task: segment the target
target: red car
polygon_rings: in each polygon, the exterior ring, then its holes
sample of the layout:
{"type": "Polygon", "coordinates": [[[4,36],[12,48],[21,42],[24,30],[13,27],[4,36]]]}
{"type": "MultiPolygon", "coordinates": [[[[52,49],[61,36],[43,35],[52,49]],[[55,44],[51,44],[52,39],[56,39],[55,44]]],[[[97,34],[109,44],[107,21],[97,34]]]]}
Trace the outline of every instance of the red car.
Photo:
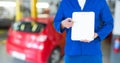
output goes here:
{"type": "Polygon", "coordinates": [[[15,22],[10,29],[8,34],[6,47],[7,51],[7,53],[13,57],[15,57],[15,58],[27,61],[38,63],[58,63],[58,60],[59,62],[61,56],[62,56],[64,51],[65,37],[65,33],[61,34],[55,31],[54,27],[53,26],[53,18],[49,17],[45,18],[39,18],[35,19],[29,18],[24,19],[18,22],[15,22]]]}

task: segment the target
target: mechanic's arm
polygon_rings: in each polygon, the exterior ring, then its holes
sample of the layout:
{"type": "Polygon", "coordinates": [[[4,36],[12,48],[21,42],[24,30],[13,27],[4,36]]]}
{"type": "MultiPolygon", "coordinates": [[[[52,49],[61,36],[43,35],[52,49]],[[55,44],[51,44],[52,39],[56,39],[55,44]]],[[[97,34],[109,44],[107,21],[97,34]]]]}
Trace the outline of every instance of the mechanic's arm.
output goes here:
{"type": "Polygon", "coordinates": [[[101,40],[105,39],[109,34],[112,30],[114,25],[113,26],[114,22],[113,24],[113,18],[109,8],[106,2],[104,1],[106,0],[103,0],[103,3],[102,3],[104,6],[102,8],[100,15],[102,22],[103,20],[103,25],[101,29],[99,29],[101,30],[97,32],[98,36],[100,39],[101,40]]]}
{"type": "Polygon", "coordinates": [[[72,27],[73,23],[72,18],[64,18],[63,8],[62,3],[62,1],[55,17],[54,22],[54,26],[57,32],[61,33],[67,28],[68,28],[72,27]]]}

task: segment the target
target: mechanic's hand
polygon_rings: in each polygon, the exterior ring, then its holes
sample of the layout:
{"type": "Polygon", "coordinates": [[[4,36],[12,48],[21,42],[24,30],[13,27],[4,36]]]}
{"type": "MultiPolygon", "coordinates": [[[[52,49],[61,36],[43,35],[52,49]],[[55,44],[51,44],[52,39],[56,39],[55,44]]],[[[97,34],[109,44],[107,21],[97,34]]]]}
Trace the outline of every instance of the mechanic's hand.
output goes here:
{"type": "Polygon", "coordinates": [[[67,18],[61,22],[61,27],[64,28],[68,28],[72,27],[73,23],[73,22],[71,18],[67,18]]]}
{"type": "MultiPolygon", "coordinates": [[[[86,42],[90,43],[92,41],[86,40],[81,40],[79,41],[86,42]]],[[[98,37],[98,34],[96,33],[94,33],[94,39],[98,37]]]]}

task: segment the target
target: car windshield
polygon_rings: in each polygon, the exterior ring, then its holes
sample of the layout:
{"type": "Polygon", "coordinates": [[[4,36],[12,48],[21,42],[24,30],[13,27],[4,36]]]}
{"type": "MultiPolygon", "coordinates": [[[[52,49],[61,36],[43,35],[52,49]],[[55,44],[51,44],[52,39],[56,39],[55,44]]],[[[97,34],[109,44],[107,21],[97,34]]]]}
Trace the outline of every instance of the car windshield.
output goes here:
{"type": "Polygon", "coordinates": [[[12,29],[18,31],[26,32],[30,32],[39,33],[40,32],[45,28],[46,24],[37,22],[16,22],[12,25],[12,29]]]}

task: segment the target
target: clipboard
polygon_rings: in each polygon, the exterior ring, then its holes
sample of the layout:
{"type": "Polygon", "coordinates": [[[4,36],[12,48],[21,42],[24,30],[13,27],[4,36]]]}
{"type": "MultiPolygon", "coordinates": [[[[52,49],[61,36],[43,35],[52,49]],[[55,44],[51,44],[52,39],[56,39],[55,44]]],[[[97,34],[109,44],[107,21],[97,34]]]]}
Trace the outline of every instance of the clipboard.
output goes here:
{"type": "Polygon", "coordinates": [[[72,27],[71,38],[73,40],[87,40],[91,41],[94,40],[94,27],[95,17],[95,13],[93,12],[73,12],[72,17],[72,19],[74,23],[72,27]]]}

